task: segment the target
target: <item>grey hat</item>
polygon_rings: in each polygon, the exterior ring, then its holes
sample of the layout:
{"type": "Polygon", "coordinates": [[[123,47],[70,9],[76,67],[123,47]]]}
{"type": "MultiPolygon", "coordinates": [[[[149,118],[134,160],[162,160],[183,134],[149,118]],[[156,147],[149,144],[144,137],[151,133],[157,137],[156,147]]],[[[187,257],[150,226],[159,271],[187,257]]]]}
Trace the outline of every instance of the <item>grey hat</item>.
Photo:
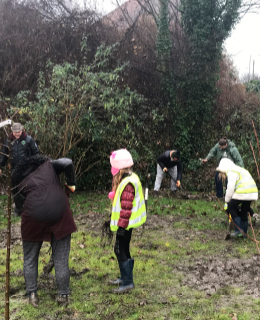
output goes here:
{"type": "Polygon", "coordinates": [[[23,126],[19,123],[14,123],[11,128],[12,131],[16,133],[20,132],[21,130],[22,132],[23,126]]]}

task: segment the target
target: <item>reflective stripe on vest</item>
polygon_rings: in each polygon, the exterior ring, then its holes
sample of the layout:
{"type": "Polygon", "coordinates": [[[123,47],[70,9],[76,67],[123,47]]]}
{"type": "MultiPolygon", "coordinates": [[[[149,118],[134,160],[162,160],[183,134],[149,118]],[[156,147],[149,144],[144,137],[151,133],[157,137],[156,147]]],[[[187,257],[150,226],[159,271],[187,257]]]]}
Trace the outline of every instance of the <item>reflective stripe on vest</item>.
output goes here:
{"type": "Polygon", "coordinates": [[[237,194],[243,194],[258,193],[258,190],[256,185],[255,182],[250,174],[246,169],[240,168],[240,170],[228,170],[228,172],[233,172],[238,174],[239,175],[239,179],[236,183],[235,192],[237,194]]]}
{"type": "Polygon", "coordinates": [[[118,231],[118,222],[120,217],[121,205],[121,200],[120,202],[121,195],[127,184],[130,183],[134,186],[135,190],[135,196],[133,202],[133,207],[131,211],[131,216],[129,220],[129,223],[126,229],[127,231],[131,228],[136,228],[142,225],[146,220],[146,211],[145,202],[142,189],[142,186],[138,176],[133,172],[131,175],[122,180],[117,189],[113,203],[111,219],[110,223],[110,227],[111,231],[118,231]]]}

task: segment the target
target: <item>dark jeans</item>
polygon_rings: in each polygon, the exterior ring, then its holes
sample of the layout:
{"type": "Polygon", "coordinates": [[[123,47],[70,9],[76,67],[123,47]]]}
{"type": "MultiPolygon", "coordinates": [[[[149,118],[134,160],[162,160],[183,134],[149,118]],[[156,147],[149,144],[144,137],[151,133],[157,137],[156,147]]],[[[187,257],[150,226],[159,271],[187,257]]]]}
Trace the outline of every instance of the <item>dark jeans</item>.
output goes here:
{"type": "Polygon", "coordinates": [[[130,247],[130,242],[132,233],[132,229],[128,230],[123,230],[123,232],[119,232],[121,231],[119,229],[116,236],[116,243],[115,241],[114,251],[118,260],[119,264],[120,263],[127,261],[129,259],[131,259],[130,250],[129,245],[130,247]],[[124,235],[124,236],[119,233],[125,234],[124,235]]]}
{"type": "Polygon", "coordinates": [[[228,210],[231,215],[232,219],[236,218],[236,217],[240,216],[242,222],[247,222],[248,220],[248,213],[252,212],[251,211],[250,204],[251,206],[251,201],[248,201],[231,199],[231,200],[228,204],[228,210]],[[239,210],[239,206],[241,203],[241,211],[239,210]]]}
{"type": "Polygon", "coordinates": [[[223,188],[222,179],[220,179],[218,178],[219,172],[216,172],[215,176],[216,190],[216,194],[217,198],[223,198],[223,188]]]}

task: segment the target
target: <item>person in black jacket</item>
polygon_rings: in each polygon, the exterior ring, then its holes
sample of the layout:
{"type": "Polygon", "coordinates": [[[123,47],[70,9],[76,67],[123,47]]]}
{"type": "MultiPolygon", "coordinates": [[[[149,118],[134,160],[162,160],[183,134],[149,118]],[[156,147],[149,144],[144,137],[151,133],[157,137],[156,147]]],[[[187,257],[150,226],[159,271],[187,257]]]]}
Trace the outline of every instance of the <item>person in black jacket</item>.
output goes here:
{"type": "MultiPolygon", "coordinates": [[[[14,123],[11,128],[12,132],[12,135],[10,136],[11,144],[11,149],[12,157],[11,161],[12,171],[16,165],[20,162],[24,160],[24,159],[39,153],[39,150],[34,140],[31,136],[27,135],[25,131],[23,131],[23,126],[19,123],[14,123]]],[[[0,166],[3,167],[6,165],[8,159],[7,155],[9,154],[8,145],[8,140],[6,140],[2,146],[0,153],[0,166]]],[[[0,169],[0,173],[1,175],[1,171],[0,169]]]]}
{"type": "Polygon", "coordinates": [[[169,150],[160,155],[157,161],[158,162],[157,167],[157,172],[155,184],[154,189],[155,191],[159,191],[163,177],[165,172],[169,172],[168,173],[171,178],[171,191],[176,193],[177,187],[180,187],[180,183],[182,176],[182,166],[181,162],[180,151],[178,150],[169,150]]]}
{"type": "MultiPolygon", "coordinates": [[[[25,131],[23,130],[23,126],[19,123],[14,123],[11,128],[13,134],[10,136],[11,144],[11,152],[12,156],[11,163],[11,171],[13,171],[15,167],[21,162],[24,162],[24,159],[39,153],[39,150],[34,140],[31,136],[27,135],[25,131]]],[[[0,167],[4,167],[7,163],[9,151],[8,148],[8,138],[2,146],[0,153],[0,167]]],[[[16,190],[13,190],[15,206],[15,214],[19,216],[19,211],[17,208],[20,206],[19,203],[21,200],[20,196],[16,194],[16,190]]],[[[0,168],[0,175],[2,172],[0,168]]]]}

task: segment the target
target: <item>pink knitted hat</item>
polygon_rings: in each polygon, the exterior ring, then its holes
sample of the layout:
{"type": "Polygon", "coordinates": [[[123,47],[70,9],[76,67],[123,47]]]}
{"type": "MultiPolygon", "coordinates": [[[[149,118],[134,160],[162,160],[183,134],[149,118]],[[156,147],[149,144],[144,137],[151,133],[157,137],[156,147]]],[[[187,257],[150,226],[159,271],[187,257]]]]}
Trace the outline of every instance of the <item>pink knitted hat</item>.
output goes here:
{"type": "Polygon", "coordinates": [[[120,169],[127,168],[129,168],[134,165],[133,160],[131,154],[125,149],[118,149],[120,150],[113,151],[110,157],[110,161],[112,168],[111,167],[111,172],[113,175],[113,176],[117,174],[118,173],[120,169]]]}

